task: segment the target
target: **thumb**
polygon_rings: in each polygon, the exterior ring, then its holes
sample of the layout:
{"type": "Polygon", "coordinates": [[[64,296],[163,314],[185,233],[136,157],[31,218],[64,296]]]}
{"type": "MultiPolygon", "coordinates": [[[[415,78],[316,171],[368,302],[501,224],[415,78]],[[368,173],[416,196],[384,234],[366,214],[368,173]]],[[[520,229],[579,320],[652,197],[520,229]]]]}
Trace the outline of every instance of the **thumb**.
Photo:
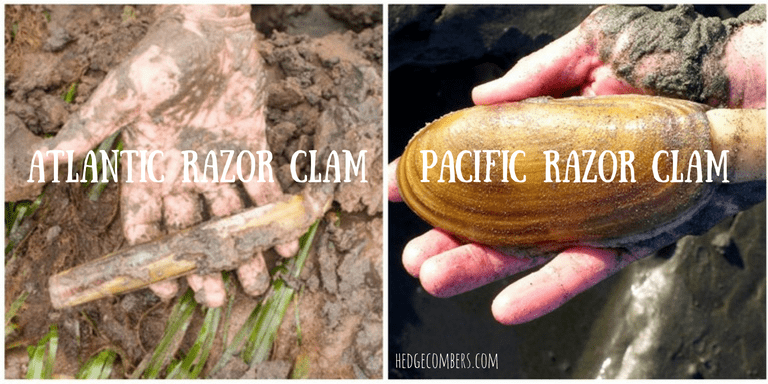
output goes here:
{"type": "Polygon", "coordinates": [[[581,86],[588,81],[592,71],[604,64],[599,59],[596,46],[591,40],[585,37],[581,27],[577,27],[566,35],[521,60],[508,72],[502,77],[473,89],[472,96],[474,103],[479,105],[521,100],[531,97],[547,95],[554,96],[560,96],[567,91],[581,86]]]}

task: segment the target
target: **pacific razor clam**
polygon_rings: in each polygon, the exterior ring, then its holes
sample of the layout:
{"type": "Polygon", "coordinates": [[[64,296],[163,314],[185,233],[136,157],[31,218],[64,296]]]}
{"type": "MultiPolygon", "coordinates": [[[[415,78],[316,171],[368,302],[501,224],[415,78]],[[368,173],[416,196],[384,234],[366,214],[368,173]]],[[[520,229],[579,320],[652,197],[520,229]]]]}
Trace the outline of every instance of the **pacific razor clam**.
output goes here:
{"type": "Polygon", "coordinates": [[[666,150],[668,155],[661,155],[657,173],[663,178],[672,174],[671,150],[679,150],[677,172],[687,175],[689,158],[694,151],[699,151],[706,180],[707,160],[704,150],[709,150],[719,159],[722,150],[728,149],[728,180],[734,182],[765,178],[765,110],[711,110],[707,106],[687,101],[650,96],[622,95],[563,99],[537,98],[518,102],[469,108],[451,113],[427,125],[411,139],[398,164],[397,177],[399,191],[407,205],[424,220],[463,239],[487,245],[520,250],[530,255],[557,251],[576,245],[614,247],[649,238],[687,218],[707,202],[713,191],[712,183],[703,182],[659,182],[654,177],[652,165],[656,152],[666,150]],[[597,177],[598,157],[607,150],[617,157],[606,156],[604,167],[621,160],[618,152],[632,150],[635,182],[620,182],[620,174],[608,183],[597,177]],[[560,154],[559,171],[561,176],[570,171],[569,182],[545,182],[545,150],[554,150],[560,154]],[[455,159],[464,150],[462,165],[455,168],[467,182],[448,182],[448,171],[441,166],[444,154],[449,149],[455,159]],[[509,159],[514,151],[523,150],[526,156],[517,156],[514,165],[515,176],[525,182],[514,182],[505,172],[500,151],[489,156],[484,150],[508,150],[509,159]],[[575,175],[576,168],[568,155],[576,150],[582,173],[586,171],[587,158],[581,157],[584,149],[596,151],[590,174],[575,175]],[[432,163],[433,158],[420,151],[435,150],[437,163],[425,173],[422,162],[432,163]],[[442,171],[444,180],[438,183],[442,171]]]}

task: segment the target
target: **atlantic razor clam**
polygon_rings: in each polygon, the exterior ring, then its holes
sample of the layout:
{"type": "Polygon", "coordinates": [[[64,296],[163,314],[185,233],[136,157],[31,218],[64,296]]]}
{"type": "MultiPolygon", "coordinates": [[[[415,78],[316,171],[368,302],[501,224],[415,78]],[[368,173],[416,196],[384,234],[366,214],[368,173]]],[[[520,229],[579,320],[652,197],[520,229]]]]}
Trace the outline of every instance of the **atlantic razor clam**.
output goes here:
{"type": "Polygon", "coordinates": [[[406,204],[424,220],[463,239],[487,245],[533,251],[527,253],[553,252],[577,245],[616,247],[648,238],[690,216],[708,201],[715,182],[736,182],[765,179],[765,110],[739,110],[715,109],[689,101],[642,95],[617,95],[560,99],[537,98],[511,103],[473,107],[451,113],[431,123],[415,134],[404,151],[397,168],[398,188],[406,204]],[[721,161],[722,150],[727,150],[727,181],[723,179],[724,169],[707,183],[709,161],[721,161]],[[695,164],[698,156],[699,168],[692,167],[693,176],[688,180],[690,164],[695,164]],[[702,180],[697,177],[698,169],[703,171],[702,180]]]}

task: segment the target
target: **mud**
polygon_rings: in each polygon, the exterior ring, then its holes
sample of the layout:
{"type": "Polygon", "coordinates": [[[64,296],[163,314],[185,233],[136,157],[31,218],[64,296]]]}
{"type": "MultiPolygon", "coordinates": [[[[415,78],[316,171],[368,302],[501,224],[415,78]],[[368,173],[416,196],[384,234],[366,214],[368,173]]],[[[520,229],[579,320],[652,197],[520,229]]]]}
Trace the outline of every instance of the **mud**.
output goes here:
{"type": "MultiPolygon", "coordinates": [[[[238,374],[233,371],[231,378],[286,378],[300,358],[309,360],[309,377],[343,378],[382,377],[382,262],[381,258],[382,102],[382,51],[381,8],[372,6],[294,6],[286,7],[256,7],[252,13],[260,31],[267,31],[257,47],[267,63],[267,135],[273,152],[276,175],[286,193],[298,194],[308,185],[292,182],[288,168],[293,151],[318,149],[317,172],[325,173],[325,161],[331,151],[365,152],[365,183],[359,182],[360,172],[354,182],[334,184],[334,206],[318,231],[314,248],[296,285],[306,287],[288,310],[269,362],[238,374]],[[299,318],[303,336],[299,345],[295,319],[299,318]],[[291,34],[275,31],[274,25],[285,27],[291,34]],[[258,13],[265,13],[265,25],[259,24],[258,13]],[[313,38],[301,33],[312,30],[313,38]]],[[[152,349],[161,337],[172,303],[163,303],[146,289],[60,311],[51,309],[46,281],[49,276],[125,246],[120,225],[119,184],[110,184],[97,202],[89,201],[86,188],[78,184],[56,183],[46,185],[42,207],[24,225],[30,228],[29,234],[6,257],[6,307],[25,290],[31,294],[14,320],[20,330],[5,340],[22,346],[34,344],[56,323],[60,336],[55,375],[71,378],[79,364],[107,345],[121,352],[113,378],[127,376],[152,349]]],[[[6,120],[34,134],[55,134],[104,78],[107,72],[121,63],[154,22],[153,6],[33,6],[6,6],[6,120]],[[78,88],[72,104],[62,103],[61,98],[75,81],[78,88]],[[21,28],[11,40],[13,24],[21,28]]],[[[237,288],[232,329],[241,324],[258,302],[237,288]]],[[[6,378],[24,377],[26,360],[20,348],[6,351],[6,378]]],[[[197,313],[181,349],[188,348],[201,320],[197,313]]],[[[274,267],[280,257],[270,251],[266,255],[268,269],[274,267]]],[[[221,350],[220,342],[208,362],[215,362],[221,350]]],[[[311,164],[304,162],[300,171],[308,174],[311,164]]],[[[340,163],[340,174],[346,173],[346,164],[340,163]]]]}

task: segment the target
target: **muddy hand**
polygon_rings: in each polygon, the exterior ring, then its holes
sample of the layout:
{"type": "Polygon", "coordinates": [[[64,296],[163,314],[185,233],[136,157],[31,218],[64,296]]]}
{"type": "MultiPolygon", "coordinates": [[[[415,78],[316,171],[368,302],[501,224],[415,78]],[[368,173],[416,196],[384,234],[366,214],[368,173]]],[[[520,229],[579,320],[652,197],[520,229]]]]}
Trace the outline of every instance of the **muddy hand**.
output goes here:
{"type": "Polygon", "coordinates": [[[578,95],[586,96],[639,93],[686,99],[714,106],[736,108],[765,108],[765,88],[766,65],[765,56],[765,8],[756,7],[740,17],[722,22],[715,18],[705,18],[695,13],[691,7],[680,7],[667,12],[654,12],[644,7],[607,6],[598,8],[575,29],[538,51],[522,59],[501,78],[474,88],[472,95],[475,104],[491,104],[545,95],[556,97],[578,95]],[[671,34],[672,30],[688,32],[686,36],[671,34]],[[698,34],[699,29],[708,32],[698,34]]]}
{"type": "MultiPolygon", "coordinates": [[[[145,173],[137,154],[129,167],[123,154],[122,180],[127,181],[130,173],[133,181],[122,185],[121,208],[124,233],[129,244],[144,242],[170,232],[181,230],[202,221],[206,213],[212,217],[226,216],[243,208],[244,203],[235,183],[222,181],[241,178],[233,164],[225,172],[226,158],[220,151],[234,151],[235,155],[249,150],[259,162],[257,151],[268,151],[265,129],[265,75],[262,61],[255,48],[255,29],[250,20],[248,6],[169,6],[160,11],[157,21],[125,62],[111,71],[86,104],[79,109],[56,137],[44,141],[38,148],[42,150],[76,150],[75,156],[80,157],[113,132],[122,128],[125,148],[131,150],[162,151],[153,160],[153,174],[145,173]],[[197,155],[197,181],[192,169],[185,167],[183,151],[191,151],[197,155]],[[210,167],[203,178],[207,155],[211,150],[217,155],[217,176],[210,167]],[[190,182],[182,182],[188,175],[190,182]]],[[[242,183],[246,193],[255,205],[262,205],[278,199],[283,194],[273,175],[254,164],[256,171],[251,181],[242,183]],[[259,181],[259,171],[267,181],[259,181]]],[[[212,307],[223,305],[225,295],[220,273],[188,277],[189,284],[197,293],[198,300],[212,307]]],[[[258,254],[238,270],[238,276],[246,292],[259,295],[267,288],[269,277],[262,255],[258,254]]],[[[176,281],[166,281],[151,287],[163,298],[173,297],[178,289],[176,281]]],[[[298,240],[275,248],[284,257],[292,256],[298,250],[298,240]]],[[[247,179],[251,168],[249,156],[244,156],[242,164],[243,179],[247,179]]],[[[58,162],[66,162],[63,155],[58,162]]]]}
{"type": "MultiPolygon", "coordinates": [[[[434,229],[409,242],[403,251],[402,260],[406,271],[419,279],[426,290],[437,297],[447,297],[469,291],[499,279],[546,264],[541,268],[507,287],[495,299],[492,306],[493,316],[503,324],[516,324],[533,320],[559,307],[579,293],[591,287],[640,258],[674,240],[675,234],[651,243],[639,245],[631,252],[583,247],[569,249],[553,257],[528,258],[505,254],[478,244],[464,244],[440,229],[434,229]]],[[[686,57],[676,54],[648,52],[636,66],[622,66],[630,57],[630,35],[643,27],[632,26],[632,21],[644,15],[650,16],[646,10],[620,7],[604,7],[597,10],[573,31],[537,52],[521,60],[503,77],[474,89],[472,96],[476,105],[520,100],[534,96],[595,95],[644,93],[674,96],[673,88],[655,81],[672,75],[686,57]],[[627,26],[606,32],[610,24],[627,26]]],[[[711,48],[705,70],[698,71],[704,82],[723,77],[730,86],[723,89],[708,89],[704,87],[688,98],[720,106],[751,108],[765,108],[765,26],[764,22],[746,22],[729,30],[724,41],[713,41],[722,48],[711,48]]],[[[396,159],[388,169],[389,201],[402,201],[396,183],[396,159]]],[[[721,211],[714,215],[734,214],[721,211]]],[[[679,236],[687,234],[681,229],[679,236]]]]}

